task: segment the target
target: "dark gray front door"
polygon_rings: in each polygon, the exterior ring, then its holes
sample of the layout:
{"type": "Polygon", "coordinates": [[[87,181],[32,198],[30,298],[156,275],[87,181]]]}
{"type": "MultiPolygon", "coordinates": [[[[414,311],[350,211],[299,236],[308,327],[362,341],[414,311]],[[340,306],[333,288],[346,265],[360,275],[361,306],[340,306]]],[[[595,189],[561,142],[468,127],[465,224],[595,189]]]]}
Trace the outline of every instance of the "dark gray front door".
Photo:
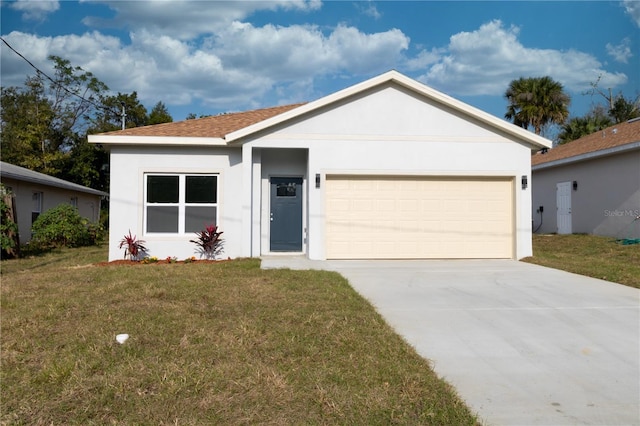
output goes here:
{"type": "Polygon", "coordinates": [[[271,182],[270,243],[270,251],[289,251],[298,252],[302,251],[302,178],[288,178],[272,177],[271,182]]]}

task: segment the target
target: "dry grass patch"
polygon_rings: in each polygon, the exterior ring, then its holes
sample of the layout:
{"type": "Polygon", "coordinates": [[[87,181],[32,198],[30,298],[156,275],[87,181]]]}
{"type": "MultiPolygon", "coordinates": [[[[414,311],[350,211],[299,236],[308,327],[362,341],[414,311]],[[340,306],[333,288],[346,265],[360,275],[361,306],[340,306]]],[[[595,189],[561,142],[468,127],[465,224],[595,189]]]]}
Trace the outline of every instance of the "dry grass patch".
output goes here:
{"type": "MultiPolygon", "coordinates": [[[[3,424],[339,424],[473,424],[477,421],[450,386],[437,378],[427,363],[383,322],[379,315],[338,274],[318,271],[260,270],[258,261],[252,259],[212,264],[177,264],[129,266],[85,267],[78,261],[80,250],[70,250],[37,259],[2,261],[2,342],[1,354],[2,412],[0,420],[3,424]],[[114,341],[116,333],[130,333],[130,338],[123,346],[114,341]]],[[[92,262],[103,260],[89,256],[92,262]]]]}
{"type": "Polygon", "coordinates": [[[633,287],[640,288],[640,245],[624,245],[618,244],[612,238],[581,234],[567,235],[552,235],[533,235],[533,257],[523,259],[524,261],[618,283],[633,287]]]}

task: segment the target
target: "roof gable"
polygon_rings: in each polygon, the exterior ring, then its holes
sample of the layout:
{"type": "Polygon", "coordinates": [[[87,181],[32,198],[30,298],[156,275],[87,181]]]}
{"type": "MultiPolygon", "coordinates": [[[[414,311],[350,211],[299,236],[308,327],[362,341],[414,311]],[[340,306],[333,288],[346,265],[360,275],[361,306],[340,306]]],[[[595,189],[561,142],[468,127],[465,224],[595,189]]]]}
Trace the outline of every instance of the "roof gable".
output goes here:
{"type": "Polygon", "coordinates": [[[559,162],[564,163],[609,154],[620,150],[640,148],[640,119],[635,119],[627,122],[620,123],[602,130],[548,150],[546,153],[538,152],[532,156],[532,166],[537,166],[542,167],[555,165],[559,162]]]}
{"type": "Polygon", "coordinates": [[[433,89],[396,71],[393,70],[368,80],[288,111],[226,135],[225,139],[230,143],[239,141],[248,136],[286,122],[341,101],[379,86],[394,83],[406,89],[426,98],[435,103],[461,114],[520,140],[536,150],[551,147],[551,141],[527,130],[505,121],[433,89]]]}
{"type": "Polygon", "coordinates": [[[266,137],[278,139],[371,140],[397,141],[472,142],[512,142],[517,139],[497,130],[493,127],[474,119],[468,115],[446,107],[441,104],[419,95],[393,82],[388,82],[340,101],[334,102],[305,114],[287,120],[280,124],[271,126],[262,132],[251,133],[247,138],[238,139],[234,144],[242,143],[266,137]]]}

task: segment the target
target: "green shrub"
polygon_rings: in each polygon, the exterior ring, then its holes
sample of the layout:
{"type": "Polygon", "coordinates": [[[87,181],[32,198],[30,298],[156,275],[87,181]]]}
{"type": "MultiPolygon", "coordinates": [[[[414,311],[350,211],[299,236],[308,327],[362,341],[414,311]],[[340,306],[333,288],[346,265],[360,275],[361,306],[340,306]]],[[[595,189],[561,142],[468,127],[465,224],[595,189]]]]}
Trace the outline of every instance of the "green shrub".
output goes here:
{"type": "Polygon", "coordinates": [[[45,212],[39,216],[32,226],[32,237],[31,244],[36,247],[44,249],[56,247],[78,247],[96,244],[100,240],[102,232],[99,225],[90,223],[87,219],[81,217],[76,208],[68,204],[60,204],[60,205],[45,212]]]}
{"type": "Polygon", "coordinates": [[[11,257],[15,254],[16,244],[16,237],[18,233],[18,228],[16,223],[12,220],[12,216],[10,211],[10,207],[5,201],[5,197],[10,197],[10,193],[2,185],[0,188],[0,242],[2,258],[11,257]]]}

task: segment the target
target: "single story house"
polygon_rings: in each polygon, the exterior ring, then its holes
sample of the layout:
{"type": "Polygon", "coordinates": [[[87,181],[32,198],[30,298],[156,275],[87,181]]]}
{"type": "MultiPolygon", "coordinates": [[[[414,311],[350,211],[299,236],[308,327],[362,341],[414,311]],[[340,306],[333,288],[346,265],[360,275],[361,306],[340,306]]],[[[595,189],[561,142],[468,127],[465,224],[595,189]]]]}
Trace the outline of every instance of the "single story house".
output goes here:
{"type": "Polygon", "coordinates": [[[540,233],[557,233],[562,234],[583,233],[620,238],[640,238],[640,153],[640,119],[634,119],[607,128],[576,140],[536,154],[532,158],[532,186],[534,229],[540,233]]]}
{"type": "Polygon", "coordinates": [[[92,222],[97,222],[100,217],[101,198],[108,197],[108,193],[90,188],[4,162],[0,162],[0,179],[2,183],[13,195],[15,202],[14,208],[20,235],[20,244],[26,244],[31,238],[31,226],[40,214],[63,203],[68,203],[77,208],[80,215],[92,222]]]}
{"type": "Polygon", "coordinates": [[[253,257],[282,254],[304,255],[311,259],[518,258],[532,255],[530,172],[531,153],[552,145],[550,141],[430,88],[393,70],[312,102],[129,129],[89,136],[89,142],[101,144],[110,150],[110,260],[124,257],[118,243],[128,231],[145,241],[149,256],[186,258],[197,254],[193,233],[214,222],[224,232],[225,246],[224,257],[253,257]]]}

